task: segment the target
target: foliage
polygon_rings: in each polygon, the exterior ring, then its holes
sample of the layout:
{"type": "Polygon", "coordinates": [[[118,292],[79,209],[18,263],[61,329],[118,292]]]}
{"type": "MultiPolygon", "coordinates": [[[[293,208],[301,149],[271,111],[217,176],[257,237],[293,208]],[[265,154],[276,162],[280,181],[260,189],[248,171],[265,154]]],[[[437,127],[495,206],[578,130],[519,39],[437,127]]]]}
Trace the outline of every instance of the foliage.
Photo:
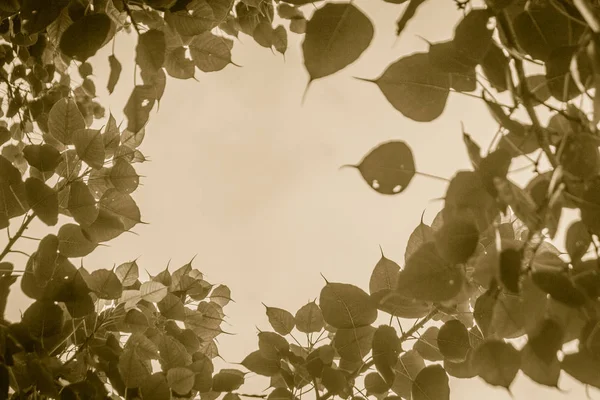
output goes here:
{"type": "MultiPolygon", "coordinates": [[[[0,313],[6,309],[10,287],[18,280],[22,291],[33,300],[18,322],[0,322],[0,398],[103,399],[109,397],[133,399],[191,398],[236,400],[245,381],[246,370],[270,378],[270,393],[253,397],[291,400],[313,389],[318,400],[333,398],[449,399],[449,376],[465,379],[479,376],[489,384],[509,389],[519,370],[542,386],[557,387],[561,370],[587,385],[600,388],[600,366],[598,238],[600,234],[600,139],[596,125],[600,120],[600,10],[586,1],[518,0],[455,1],[463,13],[450,40],[430,44],[428,51],[406,55],[393,62],[376,79],[361,79],[374,84],[394,108],[412,121],[431,122],[443,113],[451,92],[481,99],[499,125],[487,153],[465,132],[463,137],[473,170],[457,171],[448,184],[443,209],[429,226],[422,219],[407,242],[404,268],[382,254],[368,283],[369,293],[354,285],[327,281],[318,298],[293,312],[265,305],[272,330],[258,333],[258,348],[241,361],[241,367],[215,370],[212,360],[218,356],[216,341],[231,292],[225,285],[211,286],[191,262],[172,272],[167,269],[142,282],[136,260],[91,272],[71,262],[144,222],[132,195],[140,183],[134,164],[147,161],[140,149],[148,120],[170,78],[189,79],[233,65],[231,50],[239,33],[251,36],[259,45],[286,54],[288,31],[304,35],[302,49],[309,83],[332,75],[358,60],[371,43],[375,30],[369,17],[353,2],[331,2],[298,0],[11,0],[0,2],[0,80],[7,96],[0,106],[0,229],[7,229],[9,240],[0,256],[0,313]],[[123,109],[127,120],[124,129],[96,100],[93,66],[87,61],[123,31],[137,34],[134,60],[140,77],[123,109]],[[46,234],[21,271],[4,261],[35,217],[52,228],[67,218],[56,234],[46,234]],[[564,208],[579,210],[580,216],[566,231],[564,255],[552,245],[564,208]],[[530,161],[534,175],[524,188],[507,177],[517,159],[530,161]],[[411,330],[403,331],[399,318],[416,320],[411,330]],[[24,220],[12,236],[8,226],[20,216],[24,220]],[[381,313],[389,315],[389,324],[377,323],[381,313]],[[551,114],[546,122],[539,116],[541,108],[551,114]],[[304,344],[295,337],[298,331],[306,336],[304,344]]],[[[371,188],[383,195],[404,194],[416,174],[415,159],[408,144],[399,140],[378,144],[355,167],[371,188]]],[[[383,0],[405,5],[396,26],[399,35],[427,0],[383,0]]],[[[111,94],[120,81],[121,63],[113,53],[108,59],[110,74],[106,87],[111,94]]]]}

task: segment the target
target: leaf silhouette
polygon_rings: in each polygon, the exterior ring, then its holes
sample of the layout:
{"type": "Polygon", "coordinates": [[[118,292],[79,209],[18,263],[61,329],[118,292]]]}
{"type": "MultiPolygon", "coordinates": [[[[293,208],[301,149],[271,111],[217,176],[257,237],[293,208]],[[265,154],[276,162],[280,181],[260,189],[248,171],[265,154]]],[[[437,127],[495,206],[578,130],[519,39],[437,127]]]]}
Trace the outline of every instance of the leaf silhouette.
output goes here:
{"type": "Polygon", "coordinates": [[[371,326],[362,326],[364,327],[344,329],[341,328],[336,331],[332,344],[342,359],[349,361],[360,361],[370,352],[374,334],[376,329],[371,326]]]}
{"type": "Polygon", "coordinates": [[[175,367],[167,371],[167,381],[170,389],[172,389],[176,394],[184,395],[191,391],[194,385],[195,380],[195,376],[194,372],[187,368],[181,367],[175,367]]]}
{"type": "Polygon", "coordinates": [[[372,349],[372,355],[377,370],[388,384],[391,386],[394,381],[395,373],[393,368],[396,366],[400,352],[402,351],[401,344],[396,331],[393,327],[386,325],[382,325],[378,327],[373,336],[372,349]]]}
{"type": "Polygon", "coordinates": [[[143,74],[145,72],[152,74],[155,74],[162,68],[165,61],[166,45],[164,32],[156,29],[150,29],[139,36],[136,48],[136,62],[139,66],[143,74]]]}
{"type": "Polygon", "coordinates": [[[429,61],[428,53],[414,53],[414,54],[401,58],[387,67],[381,76],[372,82],[376,83],[390,104],[408,118],[420,122],[429,122],[434,120],[442,114],[449,94],[450,82],[449,75],[433,68],[429,61]]]}
{"type": "Polygon", "coordinates": [[[85,279],[88,286],[99,298],[106,299],[117,299],[121,296],[123,287],[121,282],[114,272],[104,269],[100,269],[92,272],[90,276],[85,279]]]}
{"type": "Polygon", "coordinates": [[[412,152],[405,142],[399,141],[389,141],[381,144],[370,151],[361,161],[356,167],[359,171],[364,179],[373,189],[379,193],[387,195],[397,194],[403,192],[411,181],[415,174],[415,166],[412,152]]]}
{"type": "Polygon", "coordinates": [[[322,313],[322,309],[313,301],[308,303],[300,308],[296,313],[295,318],[294,316],[296,327],[300,332],[306,333],[319,332],[323,329],[324,325],[324,318],[322,313]]]}
{"type": "Polygon", "coordinates": [[[449,380],[445,371],[441,365],[435,364],[424,368],[419,372],[414,381],[412,387],[412,400],[428,400],[432,399],[449,400],[450,396],[449,380]]]}
{"type": "Polygon", "coordinates": [[[123,159],[118,159],[111,168],[109,178],[114,187],[121,192],[129,194],[135,191],[139,184],[139,178],[134,167],[130,163],[123,159]]]}
{"type": "Polygon", "coordinates": [[[105,13],[96,13],[94,14],[89,14],[77,20],[72,24],[68,26],[61,36],[59,47],[63,54],[69,57],[74,58],[80,61],[84,61],[93,56],[103,46],[107,39],[112,26],[112,21],[105,13]]]}
{"type": "Polygon", "coordinates": [[[600,388],[600,378],[597,372],[600,367],[600,360],[592,355],[591,353],[584,351],[578,351],[580,352],[565,355],[561,363],[561,369],[582,383],[590,385],[596,388],[600,388]]]}
{"type": "Polygon", "coordinates": [[[386,258],[382,253],[380,260],[377,263],[371,275],[369,286],[369,290],[372,295],[382,290],[389,290],[394,288],[400,271],[399,265],[393,261],[386,258]]]}
{"type": "Polygon", "coordinates": [[[100,130],[90,129],[81,129],[74,132],[73,137],[73,142],[79,158],[87,163],[91,168],[100,169],[103,167],[105,156],[104,144],[100,130]]]}
{"type": "Polygon", "coordinates": [[[169,51],[166,55],[164,66],[169,76],[179,79],[189,79],[194,77],[195,73],[195,63],[190,59],[186,58],[186,48],[182,46],[169,51]]]}
{"type": "Polygon", "coordinates": [[[357,328],[370,325],[377,319],[377,309],[368,294],[358,287],[349,284],[337,283],[328,283],[321,291],[319,305],[325,321],[336,328],[343,329],[357,328]]]}
{"type": "Polygon", "coordinates": [[[213,385],[212,390],[216,392],[230,392],[238,389],[244,382],[244,376],[241,371],[228,369],[223,369],[213,376],[213,385]]]}
{"type": "Polygon", "coordinates": [[[471,348],[468,331],[464,324],[458,320],[449,320],[438,330],[437,343],[440,352],[444,357],[444,358],[452,362],[461,362],[466,360],[467,355],[471,348]]]}
{"type": "Polygon", "coordinates": [[[86,128],[85,121],[74,100],[69,98],[64,98],[57,101],[52,107],[48,116],[48,123],[49,133],[56,139],[66,145],[73,144],[72,138],[75,131],[86,128]]]}
{"type": "Polygon", "coordinates": [[[24,157],[30,165],[42,172],[54,171],[58,165],[62,160],[60,152],[53,146],[46,144],[42,144],[40,145],[28,145],[23,148],[23,153],[24,157]]]}
{"type": "Polygon", "coordinates": [[[267,376],[272,376],[278,373],[281,369],[279,359],[269,359],[263,356],[262,352],[258,350],[248,355],[242,362],[242,365],[251,371],[260,375],[267,376]]]}
{"type": "Polygon", "coordinates": [[[57,235],[59,242],[59,252],[66,257],[83,257],[91,253],[97,246],[97,244],[90,241],[83,233],[80,226],[76,224],[66,224],[61,226],[57,235]]]}
{"type": "Polygon", "coordinates": [[[431,361],[438,361],[443,360],[444,357],[441,353],[438,347],[438,337],[440,329],[434,326],[435,327],[429,327],[419,338],[415,344],[413,348],[416,351],[425,359],[431,361]]]}
{"type": "Polygon", "coordinates": [[[58,196],[56,191],[37,178],[28,178],[25,182],[25,190],[28,202],[37,217],[48,226],[55,226],[58,222],[58,196]]]}
{"type": "Polygon", "coordinates": [[[310,81],[330,75],[344,68],[358,59],[372,41],[374,31],[371,21],[354,5],[350,3],[327,3],[315,12],[306,27],[306,34],[302,46],[304,57],[304,63],[310,77],[310,81]]]}
{"type": "Polygon", "coordinates": [[[209,32],[205,32],[197,36],[196,35],[189,45],[190,54],[194,63],[201,71],[208,72],[213,72],[221,70],[231,63],[231,50],[233,46],[233,42],[229,39],[220,36],[216,36],[209,32]]]}
{"type": "Polygon", "coordinates": [[[89,226],[98,218],[99,210],[96,205],[96,201],[88,186],[83,181],[74,181],[69,186],[69,194],[67,208],[75,220],[77,222],[83,226],[89,226]]]}
{"type": "Polygon", "coordinates": [[[477,226],[471,221],[464,217],[456,217],[446,220],[440,230],[434,233],[435,246],[438,252],[446,261],[456,264],[467,262],[474,253],[479,243],[479,232],[477,226]]]}
{"type": "Polygon", "coordinates": [[[127,130],[131,132],[138,132],[144,128],[148,120],[150,112],[152,109],[156,100],[156,92],[154,87],[150,85],[136,85],[134,88],[124,109],[124,112],[128,120],[127,130]]]}

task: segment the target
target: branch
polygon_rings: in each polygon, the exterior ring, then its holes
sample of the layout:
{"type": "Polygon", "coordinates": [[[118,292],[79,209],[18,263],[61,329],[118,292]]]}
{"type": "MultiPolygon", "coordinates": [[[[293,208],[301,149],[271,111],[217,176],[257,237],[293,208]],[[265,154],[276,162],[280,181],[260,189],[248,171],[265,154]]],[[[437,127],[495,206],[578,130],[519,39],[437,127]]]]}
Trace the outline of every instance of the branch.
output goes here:
{"type": "Polygon", "coordinates": [[[591,7],[586,0],[573,0],[574,4],[583,17],[586,22],[594,33],[600,33],[600,22],[596,17],[591,7]]]}
{"type": "Polygon", "coordinates": [[[131,20],[131,22],[138,35],[141,35],[141,33],[137,24],[134,19],[130,8],[127,1],[124,1],[123,3],[123,7],[125,11],[131,20]]]}
{"type": "Polygon", "coordinates": [[[6,255],[12,251],[12,247],[16,242],[23,234],[30,224],[34,218],[34,214],[33,213],[26,217],[19,229],[11,239],[8,242],[0,255],[0,261],[2,261],[6,255]]]}
{"type": "MultiPolygon", "coordinates": [[[[437,307],[433,307],[435,308],[430,312],[420,321],[402,335],[399,339],[401,344],[410,338],[420,329],[436,315],[439,311],[437,307]]],[[[375,360],[371,360],[360,367],[350,374],[349,378],[350,380],[354,379],[359,376],[362,371],[371,367],[375,364],[375,360]]],[[[317,398],[320,400],[326,400],[335,394],[329,391],[317,398]]]]}
{"type": "MultiPolygon", "coordinates": [[[[553,167],[557,167],[558,163],[555,156],[550,148],[550,144],[547,132],[543,128],[536,113],[532,100],[534,97],[528,85],[522,59],[510,55],[514,62],[521,89],[520,95],[522,103],[526,110],[531,120],[536,137],[542,149],[553,167]]],[[[513,49],[518,49],[514,33],[504,12],[497,15],[500,28],[503,32],[509,44],[513,49]]]]}

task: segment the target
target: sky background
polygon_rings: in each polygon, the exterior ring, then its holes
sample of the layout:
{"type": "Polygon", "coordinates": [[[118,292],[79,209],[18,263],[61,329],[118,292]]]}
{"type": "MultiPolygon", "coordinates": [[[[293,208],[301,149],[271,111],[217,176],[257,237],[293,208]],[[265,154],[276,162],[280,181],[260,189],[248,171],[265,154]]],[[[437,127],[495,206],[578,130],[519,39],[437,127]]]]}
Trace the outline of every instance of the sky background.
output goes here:
{"type": "MultiPolygon", "coordinates": [[[[206,74],[197,70],[198,82],[169,79],[158,112],[153,112],[140,150],[153,161],[136,166],[143,185],[133,194],[148,225],[135,226],[135,234],[124,234],[82,260],[87,269],[107,268],[137,258],[139,266],[155,275],[170,262],[172,271],[195,257],[194,266],[202,271],[209,282],[229,285],[234,301],[224,309],[228,317],[223,329],[236,335],[219,337],[220,353],[227,361],[238,362],[257,347],[256,329],[270,329],[262,303],[294,311],[317,297],[324,283],[321,273],[330,281],[352,283],[366,290],[371,272],[380,257],[380,245],[386,256],[402,264],[406,242],[425,209],[425,221],[429,223],[443,204],[437,199],[445,194],[446,182],[416,176],[403,194],[385,197],[370,189],[355,169],[339,169],[342,164],[357,164],[369,150],[385,140],[404,140],[414,151],[418,171],[450,178],[456,170],[471,168],[462,141],[461,124],[486,149],[497,127],[480,101],[453,93],[442,116],[432,123],[418,123],[405,118],[388,103],[376,85],[352,77],[377,78],[390,63],[409,53],[427,50],[427,42],[451,39],[453,27],[461,15],[451,0],[431,1],[423,5],[398,41],[395,36],[395,22],[403,7],[373,0],[355,0],[355,4],[369,16],[375,25],[375,37],[370,47],[355,64],[334,75],[312,83],[303,107],[300,102],[308,77],[302,63],[301,36],[291,33],[285,58],[255,44],[252,38],[242,34],[233,49],[233,61],[242,67],[230,65],[220,72],[206,74]]],[[[132,88],[135,34],[117,36],[115,55],[123,65],[122,77],[112,97],[106,94],[109,45],[91,60],[101,103],[121,121],[123,107],[132,88]]],[[[514,399],[584,399],[585,388],[567,377],[560,382],[564,392],[542,388],[521,375],[512,386],[514,399]]],[[[510,399],[507,391],[490,387],[478,378],[464,381],[451,378],[452,399],[510,399]]],[[[27,234],[40,237],[59,231],[37,223],[27,234]]],[[[249,374],[247,391],[266,387],[266,380],[249,374]]],[[[11,294],[24,306],[9,310],[8,316],[15,318],[28,306],[20,293],[11,294]]],[[[24,257],[13,254],[10,259],[24,265],[24,257]]],[[[25,243],[20,249],[31,250],[35,245],[25,243]]]]}

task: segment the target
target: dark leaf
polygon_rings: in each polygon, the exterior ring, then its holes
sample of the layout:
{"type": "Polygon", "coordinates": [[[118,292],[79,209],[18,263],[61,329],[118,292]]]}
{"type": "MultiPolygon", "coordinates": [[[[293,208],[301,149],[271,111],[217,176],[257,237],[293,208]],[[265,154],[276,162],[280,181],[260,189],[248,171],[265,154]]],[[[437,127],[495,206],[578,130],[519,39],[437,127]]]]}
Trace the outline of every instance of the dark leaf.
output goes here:
{"type": "Polygon", "coordinates": [[[499,269],[500,279],[505,288],[512,293],[519,293],[520,290],[519,283],[522,267],[523,252],[522,249],[507,248],[500,252],[499,269]]]}
{"type": "Polygon", "coordinates": [[[370,325],[377,319],[377,309],[368,294],[358,287],[349,284],[337,283],[328,283],[321,291],[319,304],[324,320],[329,324],[336,328],[343,329],[356,328],[370,325]]]}
{"type": "Polygon", "coordinates": [[[57,224],[58,220],[58,197],[57,192],[38,179],[34,178],[28,178],[25,182],[25,189],[27,197],[27,201],[38,218],[48,226],[53,226],[57,224]]]}
{"type": "Polygon", "coordinates": [[[166,45],[164,32],[156,29],[150,29],[139,36],[136,48],[136,62],[139,66],[143,74],[145,72],[152,74],[156,74],[162,67],[165,61],[166,45]]]}
{"type": "Polygon", "coordinates": [[[213,383],[212,390],[216,392],[230,392],[238,389],[244,382],[244,374],[240,371],[237,370],[223,369],[213,376],[213,383]]]}
{"type": "Polygon", "coordinates": [[[295,319],[296,328],[301,332],[306,333],[319,332],[323,329],[324,325],[324,317],[321,308],[314,302],[310,302],[303,306],[296,312],[295,319]]]}
{"type": "Polygon", "coordinates": [[[136,85],[134,88],[124,109],[124,112],[128,120],[127,130],[137,133],[144,128],[149,118],[149,114],[153,107],[156,100],[156,92],[153,86],[147,85],[136,85]]]}
{"type": "Polygon", "coordinates": [[[394,328],[387,325],[382,325],[378,327],[373,336],[372,349],[372,354],[374,363],[377,370],[388,384],[389,386],[393,383],[395,374],[394,369],[398,361],[399,354],[402,350],[401,343],[394,328]]]}
{"type": "Polygon", "coordinates": [[[356,328],[337,329],[332,344],[337,351],[341,358],[352,362],[356,362],[361,360],[370,352],[375,331],[375,329],[371,326],[364,326],[356,328]]]}
{"type": "Polygon", "coordinates": [[[414,350],[409,350],[401,355],[396,364],[395,369],[395,377],[394,382],[391,388],[393,392],[405,399],[410,400],[411,396],[412,386],[414,380],[418,374],[425,366],[423,358],[414,350]]]}
{"type": "Polygon", "coordinates": [[[585,224],[581,221],[574,221],[569,227],[566,234],[566,248],[572,262],[578,262],[585,255],[592,242],[592,238],[585,224]]]}
{"type": "Polygon", "coordinates": [[[437,338],[437,344],[440,352],[444,357],[446,359],[452,362],[461,362],[466,360],[467,355],[471,348],[468,331],[464,324],[458,320],[449,320],[439,330],[437,338]]]}
{"type": "Polygon", "coordinates": [[[80,226],[75,224],[66,224],[61,226],[57,236],[59,240],[59,250],[62,255],[66,257],[83,257],[91,253],[97,246],[97,244],[90,241],[83,233],[80,226]]]}
{"type": "Polygon", "coordinates": [[[39,300],[30,305],[28,309],[23,313],[22,322],[28,329],[32,336],[39,338],[43,338],[50,337],[57,334],[61,331],[63,324],[63,311],[59,306],[49,301],[41,301],[39,300]]]}
{"type": "Polygon", "coordinates": [[[377,263],[371,275],[369,286],[369,290],[372,295],[382,290],[389,290],[395,287],[400,269],[399,265],[393,261],[388,259],[382,254],[380,259],[377,263]]]}
{"type": "Polygon", "coordinates": [[[494,89],[499,93],[506,91],[508,88],[507,80],[509,68],[509,60],[500,47],[493,41],[481,62],[483,72],[494,89]]]}
{"type": "Polygon", "coordinates": [[[269,359],[263,356],[262,351],[255,351],[250,354],[243,360],[241,364],[245,367],[251,371],[260,375],[267,376],[272,376],[278,373],[281,369],[280,365],[280,361],[277,359],[269,359]]]}
{"type": "Polygon", "coordinates": [[[43,144],[39,145],[28,145],[23,148],[23,154],[28,163],[42,172],[54,171],[58,165],[62,160],[60,153],[55,147],[47,144],[43,144]]]}
{"type": "Polygon", "coordinates": [[[434,364],[424,368],[419,372],[414,381],[412,387],[412,400],[429,400],[434,399],[445,400],[449,400],[450,396],[449,380],[445,371],[441,365],[434,364]]]}
{"type": "Polygon", "coordinates": [[[441,229],[434,234],[435,246],[440,256],[449,262],[455,264],[464,263],[474,254],[479,242],[479,233],[477,227],[473,222],[466,218],[462,217],[455,217],[445,221],[441,229]]]}
{"type": "Polygon", "coordinates": [[[142,395],[145,400],[161,400],[167,398],[171,396],[170,388],[164,373],[162,372],[156,372],[146,379],[143,383],[140,388],[142,395]]]}
{"type": "Polygon", "coordinates": [[[305,38],[302,44],[305,65],[310,77],[310,81],[330,75],[344,68],[358,59],[372,41],[374,30],[372,23],[353,3],[327,3],[315,12],[307,25],[305,38]]]}
{"type": "Polygon", "coordinates": [[[112,94],[115,88],[115,87],[119,80],[122,70],[122,65],[113,53],[108,57],[110,72],[107,85],[108,94],[112,94]]]}
{"type": "Polygon", "coordinates": [[[108,38],[113,23],[109,17],[103,13],[96,13],[94,14],[89,14],[77,20],[66,28],[60,39],[60,49],[62,53],[69,57],[74,58],[80,61],[84,61],[93,56],[104,44],[108,38]]]}
{"type": "Polygon", "coordinates": [[[91,290],[94,291],[99,298],[111,300],[117,299],[121,296],[123,288],[122,283],[114,272],[104,269],[100,269],[92,272],[90,276],[86,278],[86,282],[91,290]]]}
{"type": "Polygon", "coordinates": [[[487,340],[476,349],[472,360],[472,364],[479,376],[485,380],[488,384],[503,387],[508,389],[519,371],[521,363],[520,355],[518,351],[510,344],[500,340],[487,340]]]}
{"type": "Polygon", "coordinates": [[[455,33],[453,41],[455,47],[461,56],[468,58],[475,64],[479,63],[485,56],[492,42],[492,36],[494,29],[488,28],[488,24],[491,14],[488,9],[474,9],[468,12],[455,28],[455,33]]]}
{"type": "MultiPolygon", "coordinates": [[[[405,262],[409,259],[411,255],[417,251],[423,244],[434,240],[434,233],[433,229],[429,226],[421,222],[414,230],[409,237],[406,247],[405,254],[405,262]]],[[[395,284],[395,280],[393,284],[395,284]]]]}
{"type": "Polygon", "coordinates": [[[168,385],[175,393],[180,395],[184,395],[191,391],[194,385],[195,380],[195,376],[194,372],[187,368],[179,367],[178,367],[167,370],[167,379],[168,385]]]}
{"type": "Polygon", "coordinates": [[[169,76],[179,79],[189,79],[194,77],[195,71],[195,66],[194,62],[190,59],[186,58],[186,49],[182,46],[174,49],[170,51],[166,54],[165,64],[165,68],[169,76]]]}

